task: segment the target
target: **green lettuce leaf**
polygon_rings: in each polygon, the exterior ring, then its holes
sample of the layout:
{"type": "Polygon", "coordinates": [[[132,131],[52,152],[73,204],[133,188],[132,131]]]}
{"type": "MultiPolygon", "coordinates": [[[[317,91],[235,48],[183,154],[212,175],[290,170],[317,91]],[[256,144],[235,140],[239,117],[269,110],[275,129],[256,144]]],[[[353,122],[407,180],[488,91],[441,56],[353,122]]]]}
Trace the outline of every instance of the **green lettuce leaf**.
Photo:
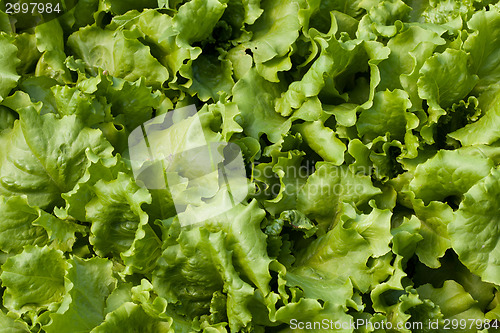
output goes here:
{"type": "Polygon", "coordinates": [[[191,95],[197,94],[200,100],[205,101],[211,99],[215,101],[219,101],[219,95],[224,94],[229,95],[234,84],[232,77],[232,67],[229,61],[225,59],[221,56],[201,54],[197,59],[193,60],[191,68],[189,66],[189,72],[182,72],[182,75],[193,79],[192,84],[189,86],[188,91],[191,95]]]}
{"type": "Polygon", "coordinates": [[[17,320],[14,319],[5,314],[2,310],[0,313],[0,333],[23,333],[30,332],[28,325],[24,322],[17,320]]]}
{"type": "Polygon", "coordinates": [[[422,3],[417,3],[415,0],[410,2],[413,8],[412,17],[420,22],[432,23],[436,25],[440,25],[444,28],[454,32],[457,30],[462,28],[463,22],[468,20],[476,8],[481,8],[481,1],[472,1],[468,0],[464,1],[455,0],[447,1],[431,1],[433,0],[422,3]]]}
{"type": "Polygon", "coordinates": [[[8,14],[7,14],[2,11],[0,11],[0,32],[11,33],[12,33],[12,28],[13,28],[10,22],[8,14]]]}
{"type": "Polygon", "coordinates": [[[58,20],[52,20],[45,24],[39,25],[35,28],[35,32],[37,49],[41,54],[36,66],[35,74],[38,76],[46,76],[52,78],[61,83],[71,83],[72,81],[68,68],[64,64],[66,56],[64,50],[64,42],[63,31],[58,20]]]}
{"type": "MultiPolygon", "coordinates": [[[[444,318],[442,319],[457,320],[463,319],[468,320],[484,320],[484,314],[479,308],[476,301],[465,291],[461,285],[452,280],[444,281],[442,288],[435,288],[428,284],[417,288],[418,293],[420,294],[422,298],[429,299],[439,307],[444,318]]],[[[477,331],[474,325],[471,330],[469,325],[466,329],[455,328],[454,331],[459,332],[470,332],[477,331]]],[[[439,332],[445,332],[447,329],[443,327],[443,322],[439,321],[439,332]]]]}
{"type": "Polygon", "coordinates": [[[0,58],[0,103],[10,93],[11,89],[15,87],[20,76],[17,74],[16,67],[20,62],[17,56],[18,49],[12,42],[14,38],[10,36],[3,32],[0,32],[0,49],[2,49],[2,54],[0,58]]]}
{"type": "Polygon", "coordinates": [[[121,254],[121,256],[126,266],[124,274],[140,273],[145,274],[150,272],[155,268],[157,259],[161,254],[161,249],[162,243],[161,241],[153,229],[149,224],[143,225],[144,224],[139,224],[133,241],[130,248],[121,254]]]}
{"type": "Polygon", "coordinates": [[[292,45],[298,37],[300,28],[298,13],[299,7],[296,1],[285,3],[266,1],[261,4],[263,10],[262,14],[248,29],[252,36],[251,40],[243,44],[244,47],[251,50],[253,59],[256,65],[257,72],[265,79],[272,82],[279,82],[277,74],[280,71],[291,69],[291,64],[287,55],[291,50],[292,45]]]}
{"type": "Polygon", "coordinates": [[[234,314],[243,317],[239,320],[247,319],[244,324],[248,323],[250,316],[245,309],[245,304],[253,294],[253,288],[239,279],[234,269],[232,260],[225,251],[220,234],[210,234],[205,230],[197,228],[189,231],[181,231],[178,240],[178,244],[166,248],[158,262],[158,267],[153,276],[153,284],[160,296],[164,297],[170,302],[178,302],[180,311],[188,316],[200,315],[208,311],[213,294],[224,287],[228,290],[228,302],[233,302],[241,298],[242,304],[232,304],[233,308],[228,307],[228,311],[235,311],[234,306],[241,307],[242,312],[234,314]],[[209,240],[214,237],[220,237],[218,246],[209,240]],[[185,269],[190,266],[196,267],[196,271],[191,272],[185,269]],[[236,294],[237,289],[243,289],[236,294]],[[233,286],[233,283],[240,287],[233,286]]]}
{"type": "Polygon", "coordinates": [[[48,113],[59,113],[57,107],[54,95],[51,88],[57,85],[57,80],[43,76],[38,77],[33,77],[23,80],[20,84],[22,91],[27,93],[18,92],[16,93],[5,101],[8,106],[14,110],[18,110],[24,107],[33,106],[38,110],[41,115],[48,113]]]}
{"type": "MultiPolygon", "coordinates": [[[[291,83],[286,91],[276,102],[276,108],[279,113],[284,116],[290,115],[294,109],[298,109],[308,98],[318,95],[322,90],[326,90],[334,98],[341,97],[340,87],[336,86],[336,76],[345,75],[361,69],[355,65],[366,61],[366,55],[363,51],[360,40],[354,40],[340,41],[333,35],[326,39],[320,36],[310,36],[315,37],[312,42],[316,48],[320,47],[321,51],[318,58],[314,61],[308,70],[300,80],[291,83]]],[[[334,35],[338,28],[335,20],[333,20],[331,31],[334,35]]]]}
{"type": "Polygon", "coordinates": [[[13,111],[12,111],[6,107],[2,106],[0,106],[0,132],[6,129],[8,129],[12,128],[16,119],[16,118],[13,111]]]}
{"type": "Polygon", "coordinates": [[[297,151],[289,151],[282,156],[276,155],[275,157],[276,161],[269,163],[263,163],[256,166],[253,171],[254,180],[264,182],[262,194],[270,197],[272,197],[264,202],[265,208],[271,213],[275,215],[287,209],[294,209],[296,206],[297,194],[305,183],[307,176],[307,170],[301,166],[304,153],[297,151]],[[279,177],[279,182],[276,182],[274,176],[279,177]],[[268,177],[273,174],[273,179],[268,177]]]}
{"type": "Polygon", "coordinates": [[[231,63],[223,58],[221,50],[200,55],[202,49],[191,45],[202,40],[213,39],[213,35],[217,33],[218,22],[227,7],[227,3],[216,0],[206,1],[194,0],[182,5],[172,20],[172,29],[166,29],[159,41],[167,52],[166,61],[174,73],[178,72],[183,77],[182,81],[175,77],[171,84],[182,89],[193,95],[197,94],[200,99],[205,101],[211,98],[215,101],[219,100],[219,94],[229,93],[234,83],[231,76],[231,63]],[[206,13],[211,13],[207,17],[206,13]]]}
{"type": "Polygon", "coordinates": [[[76,241],[76,233],[79,233],[83,235],[87,235],[87,229],[85,226],[77,224],[72,221],[65,221],[57,218],[50,214],[41,211],[41,215],[37,220],[33,221],[33,225],[43,227],[48,235],[48,241],[51,242],[51,247],[64,251],[71,251],[73,246],[76,241]]]}
{"type": "Polygon", "coordinates": [[[290,226],[304,232],[304,237],[306,238],[310,237],[316,233],[317,228],[305,215],[299,211],[295,210],[286,210],[288,211],[283,211],[280,215],[278,220],[278,224],[282,226],[286,222],[290,226]]]}
{"type": "Polygon", "coordinates": [[[500,13],[496,11],[477,11],[467,22],[467,26],[473,31],[464,43],[464,50],[470,53],[472,61],[472,66],[474,73],[478,74],[479,80],[474,91],[488,91],[490,84],[496,84],[500,78],[500,66],[498,46],[500,43],[500,13]]]}
{"type": "Polygon", "coordinates": [[[227,5],[224,3],[217,0],[210,0],[206,1],[200,0],[188,1],[180,7],[172,22],[175,30],[178,31],[177,43],[181,44],[185,43],[189,44],[206,39],[211,33],[213,28],[224,12],[227,5]]]}
{"type": "Polygon", "coordinates": [[[48,333],[71,330],[71,332],[88,332],[98,325],[104,320],[105,314],[105,300],[114,288],[116,284],[116,280],[112,276],[112,264],[110,260],[99,258],[93,258],[88,260],[84,260],[74,256],[69,262],[70,266],[65,277],[65,285],[66,293],[59,308],[55,312],[50,315],[51,319],[51,323],[43,328],[48,333]]]}
{"type": "Polygon", "coordinates": [[[364,138],[372,140],[379,136],[384,135],[390,130],[391,138],[402,140],[407,130],[407,122],[411,122],[411,118],[416,118],[416,116],[406,111],[411,107],[411,103],[408,98],[408,95],[404,90],[397,90],[391,91],[376,92],[371,108],[362,111],[356,124],[359,135],[364,138]]]}
{"type": "Polygon", "coordinates": [[[4,302],[4,306],[13,311],[25,312],[25,310],[51,307],[60,302],[64,294],[64,277],[67,265],[62,252],[57,250],[51,249],[46,246],[41,248],[36,246],[26,246],[24,251],[17,255],[10,257],[2,266],[2,272],[0,276],[3,285],[6,289],[3,298],[4,302]]]}
{"type": "Polygon", "coordinates": [[[431,56],[437,46],[445,44],[445,40],[434,31],[418,25],[414,25],[390,39],[387,44],[391,51],[389,57],[380,63],[379,67],[381,75],[381,81],[378,87],[379,91],[396,87],[403,87],[408,94],[414,106],[419,105],[418,101],[417,86],[414,85],[414,81],[418,79],[419,71],[427,58],[431,56]]]}
{"type": "Polygon", "coordinates": [[[333,130],[325,126],[321,121],[318,120],[313,122],[301,124],[293,127],[300,133],[301,133],[304,140],[316,153],[322,157],[324,161],[329,162],[335,165],[341,165],[344,161],[344,154],[346,147],[333,130]]]}
{"type": "Polygon", "coordinates": [[[297,260],[286,274],[286,285],[292,287],[298,286],[307,298],[302,299],[297,304],[293,303],[281,308],[277,312],[277,316],[288,310],[295,308],[288,320],[292,318],[303,318],[308,321],[308,315],[314,318],[326,318],[334,320],[348,321],[352,318],[344,312],[347,306],[357,307],[354,299],[353,288],[365,292],[390,276],[391,272],[389,266],[391,255],[383,255],[389,251],[389,244],[391,240],[390,225],[391,212],[374,209],[370,215],[355,215],[355,220],[345,219],[337,224],[326,234],[321,236],[297,253],[297,260]],[[324,311],[309,303],[317,303],[317,299],[324,301],[324,311]],[[298,306],[302,301],[307,303],[307,308],[315,309],[312,313],[298,306]],[[374,259],[372,255],[379,257],[374,259]]]}
{"type": "Polygon", "coordinates": [[[161,99],[159,91],[153,91],[151,87],[146,84],[145,80],[141,77],[136,81],[132,82],[108,75],[104,75],[101,71],[97,77],[79,81],[77,87],[86,94],[96,96],[101,100],[105,100],[110,106],[112,115],[116,117],[112,120],[116,123],[125,125],[131,131],[151,118],[153,113],[153,109],[159,108],[161,99]]]}
{"type": "Polygon", "coordinates": [[[157,264],[157,268],[153,273],[153,284],[158,294],[169,301],[177,304],[176,308],[180,313],[190,316],[207,314],[217,292],[224,291],[227,295],[227,314],[230,326],[236,330],[248,324],[251,319],[247,303],[252,300],[256,286],[264,297],[269,293],[269,282],[271,278],[269,271],[270,260],[267,256],[265,236],[260,229],[260,223],[263,218],[263,211],[257,207],[257,203],[254,201],[248,206],[239,205],[219,217],[204,222],[205,226],[188,229],[181,229],[177,221],[171,218],[164,228],[164,235],[168,235],[167,245],[157,264]]]}
{"type": "Polygon", "coordinates": [[[0,250],[9,253],[20,253],[25,245],[45,245],[48,239],[47,234],[43,228],[35,226],[35,222],[41,217],[41,212],[37,209],[29,205],[25,197],[14,196],[7,198],[0,196],[0,216],[2,216],[2,222],[0,225],[0,250]]]}
{"type": "Polygon", "coordinates": [[[468,124],[461,128],[460,128],[453,132],[448,134],[448,136],[460,141],[465,146],[469,146],[477,144],[491,144],[500,139],[499,124],[500,126],[500,100],[498,96],[499,86],[490,86],[488,91],[483,92],[478,99],[479,108],[483,114],[479,120],[468,124]]]}
{"type": "Polygon", "coordinates": [[[380,189],[373,186],[368,176],[360,175],[352,173],[348,168],[343,166],[339,167],[327,162],[318,165],[315,173],[310,176],[307,181],[298,194],[297,199],[297,209],[304,213],[309,217],[316,220],[323,226],[320,227],[324,230],[335,224],[339,217],[338,213],[344,201],[357,205],[361,205],[377,194],[381,193],[380,189]]]}
{"type": "Polygon", "coordinates": [[[287,132],[290,128],[291,122],[276,112],[274,108],[274,99],[280,95],[283,89],[283,84],[273,83],[267,81],[260,77],[256,70],[252,69],[247,72],[245,76],[236,83],[233,88],[233,101],[237,104],[242,116],[244,132],[251,137],[258,139],[262,134],[266,134],[268,138],[271,142],[277,142],[281,139],[281,135],[287,132]]]}
{"type": "MultiPolygon", "coordinates": [[[[426,60],[420,71],[420,77],[417,83],[419,96],[427,101],[429,108],[429,124],[426,126],[429,127],[437,121],[439,117],[445,114],[445,109],[449,107],[454,103],[464,98],[473,89],[479,79],[470,69],[468,64],[470,56],[464,51],[448,48],[443,53],[434,55],[426,60]]],[[[428,135],[425,137],[431,144],[434,140],[428,135]]]]}
{"type": "Polygon", "coordinates": [[[91,127],[97,124],[104,122],[106,116],[110,114],[109,109],[104,101],[98,99],[93,96],[83,93],[75,87],[70,88],[67,86],[53,86],[51,90],[54,101],[57,108],[56,112],[62,116],[69,115],[75,115],[83,121],[87,126],[91,127]]]}
{"type": "Polygon", "coordinates": [[[401,21],[405,21],[411,9],[406,3],[400,0],[393,0],[384,2],[372,1],[362,1],[360,5],[363,8],[369,13],[361,18],[356,35],[360,38],[371,40],[375,40],[377,36],[388,37],[393,37],[403,26],[401,21]]]}
{"type": "Polygon", "coordinates": [[[132,81],[138,80],[141,76],[146,77],[146,84],[158,87],[168,80],[169,76],[168,70],[164,67],[151,55],[149,47],[143,45],[140,41],[125,34],[121,31],[116,32],[109,30],[104,30],[95,26],[88,26],[77,31],[68,38],[68,45],[75,54],[85,62],[88,71],[93,74],[97,74],[99,68],[116,77],[132,81]]]}
{"type": "Polygon", "coordinates": [[[70,27],[74,29],[77,29],[86,25],[90,25],[95,22],[94,13],[98,11],[99,1],[97,0],[80,0],[75,4],[73,8],[64,15],[58,19],[62,26],[67,29],[70,27]]]}
{"type": "Polygon", "coordinates": [[[41,55],[37,48],[36,41],[36,35],[24,32],[26,33],[16,35],[16,38],[14,42],[18,50],[17,56],[20,61],[17,68],[18,74],[28,74],[37,63],[41,55]]]}
{"type": "Polygon", "coordinates": [[[131,302],[126,302],[114,311],[107,314],[103,323],[97,327],[91,330],[91,333],[131,333],[139,331],[145,331],[163,333],[171,332],[170,328],[171,324],[169,322],[160,320],[157,318],[153,318],[147,314],[141,306],[131,302]]]}
{"type": "Polygon", "coordinates": [[[498,204],[500,196],[500,189],[498,179],[500,173],[500,169],[494,168],[489,175],[470,188],[468,192],[464,195],[464,199],[455,215],[454,219],[448,226],[448,230],[453,248],[457,253],[461,261],[474,273],[478,275],[485,281],[499,284],[500,268],[497,259],[500,248],[498,244],[500,235],[496,226],[498,223],[499,209],[498,204]]]}
{"type": "Polygon", "coordinates": [[[482,281],[480,277],[470,272],[460,261],[455,252],[451,251],[447,251],[446,255],[440,259],[441,266],[435,270],[419,263],[414,266],[415,272],[413,279],[415,286],[422,286],[430,283],[435,287],[440,287],[448,280],[454,280],[463,287],[466,292],[470,294],[477,303],[478,306],[483,312],[491,308],[490,303],[494,300],[496,288],[494,284],[489,283],[482,281]]]}
{"type": "Polygon", "coordinates": [[[433,201],[426,206],[420,201],[416,201],[414,205],[415,214],[421,222],[421,226],[419,230],[422,240],[417,244],[416,253],[422,263],[423,263],[430,267],[435,268],[440,266],[439,258],[443,257],[447,249],[451,248],[451,245],[447,229],[448,224],[453,220],[453,211],[447,204],[439,202],[433,201]]]}
{"type": "Polygon", "coordinates": [[[93,187],[99,180],[106,181],[111,181],[116,179],[119,172],[127,172],[127,169],[123,161],[119,155],[111,157],[101,157],[89,151],[85,154],[90,162],[90,163],[83,176],[79,180],[72,190],[66,193],[62,194],[62,196],[66,203],[64,209],[55,208],[55,212],[57,216],[63,219],[72,218],[79,221],[85,222],[89,222],[86,216],[85,206],[95,197],[93,187]]]}
{"type": "Polygon", "coordinates": [[[117,179],[109,181],[100,180],[94,185],[93,189],[95,196],[86,206],[87,219],[92,223],[91,228],[90,243],[94,246],[95,250],[99,255],[104,256],[111,254],[119,255],[130,248],[135,238],[139,225],[146,225],[148,222],[148,217],[141,207],[144,203],[151,203],[151,196],[147,190],[138,186],[129,175],[123,173],[119,173],[117,179]]]}
{"type": "Polygon", "coordinates": [[[421,199],[427,204],[431,201],[448,201],[452,205],[458,205],[464,193],[468,191],[475,183],[489,174],[490,170],[494,165],[493,161],[487,158],[479,152],[475,153],[463,149],[453,150],[454,151],[441,150],[433,157],[418,165],[414,173],[414,177],[410,184],[410,189],[415,193],[415,197],[421,199]]]}
{"type": "Polygon", "coordinates": [[[233,134],[239,133],[243,132],[243,129],[238,122],[237,119],[239,119],[241,114],[237,106],[234,102],[230,102],[224,103],[218,102],[215,104],[208,108],[213,113],[217,114],[222,118],[221,133],[224,141],[229,142],[233,134]]]}
{"type": "Polygon", "coordinates": [[[104,6],[108,8],[115,14],[122,14],[130,10],[141,10],[145,8],[154,8],[158,5],[156,0],[146,0],[139,2],[134,1],[130,0],[104,0],[104,6]]]}
{"type": "Polygon", "coordinates": [[[84,152],[88,149],[101,156],[108,156],[113,149],[108,142],[104,140],[100,131],[87,128],[74,116],[65,117],[57,120],[52,113],[40,117],[33,108],[26,108],[20,111],[20,120],[6,138],[9,143],[4,152],[0,153],[0,194],[7,195],[27,195],[29,204],[50,209],[61,202],[61,194],[70,191],[77,182],[83,175],[89,163],[84,152]]]}
{"type": "MultiPolygon", "coordinates": [[[[436,310],[436,306],[429,301],[422,300],[415,289],[408,287],[402,292],[398,290],[397,292],[387,291],[379,297],[382,301],[377,305],[381,306],[379,311],[385,314],[384,318],[377,314],[373,316],[371,321],[374,322],[383,320],[391,322],[394,327],[398,327],[398,332],[411,333],[418,330],[416,329],[412,330],[400,326],[406,323],[411,323],[415,317],[417,320],[428,325],[429,319],[434,319],[436,310]],[[430,317],[423,319],[418,318],[418,310],[420,308],[425,308],[424,313],[430,317]]],[[[408,325],[408,327],[412,328],[416,326],[408,325]]],[[[374,297],[375,289],[371,296],[374,297]]]]}
{"type": "Polygon", "coordinates": [[[367,290],[374,281],[373,277],[377,274],[375,267],[369,267],[368,260],[371,256],[378,257],[386,254],[389,250],[388,246],[392,237],[389,231],[391,212],[375,209],[368,215],[361,215],[352,220],[340,222],[330,231],[312,243],[297,256],[297,261],[293,266],[292,273],[298,275],[302,274],[306,275],[317,274],[316,279],[323,277],[330,280],[340,279],[337,283],[343,281],[341,285],[349,279],[361,291],[367,290]],[[346,265],[349,261],[352,265],[346,265]]]}

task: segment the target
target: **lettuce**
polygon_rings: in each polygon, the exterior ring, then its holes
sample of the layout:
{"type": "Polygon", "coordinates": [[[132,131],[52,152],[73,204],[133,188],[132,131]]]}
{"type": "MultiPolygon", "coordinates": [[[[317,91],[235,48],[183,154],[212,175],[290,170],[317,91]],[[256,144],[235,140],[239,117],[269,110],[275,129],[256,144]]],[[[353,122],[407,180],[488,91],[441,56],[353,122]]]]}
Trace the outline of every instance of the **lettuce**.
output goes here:
{"type": "Polygon", "coordinates": [[[30,29],[0,6],[0,279],[1,285],[0,332],[304,332],[497,332],[500,328],[500,45],[500,4],[493,0],[355,0],[146,0],[79,0],[51,19],[26,15],[38,24],[30,29]]]}
{"type": "Polygon", "coordinates": [[[21,62],[17,57],[18,48],[16,46],[13,42],[13,37],[1,31],[0,32],[0,46],[2,50],[2,56],[0,59],[1,70],[0,73],[0,101],[2,101],[17,84],[20,77],[17,73],[16,68],[17,64],[21,62]]]}

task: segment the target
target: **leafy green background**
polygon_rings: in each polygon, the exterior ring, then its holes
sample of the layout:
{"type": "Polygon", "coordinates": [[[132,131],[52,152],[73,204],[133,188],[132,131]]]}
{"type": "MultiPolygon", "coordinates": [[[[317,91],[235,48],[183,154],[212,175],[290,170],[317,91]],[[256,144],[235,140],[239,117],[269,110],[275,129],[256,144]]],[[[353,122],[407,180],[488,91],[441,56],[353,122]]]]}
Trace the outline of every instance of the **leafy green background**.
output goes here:
{"type": "Polygon", "coordinates": [[[370,325],[336,330],[342,332],[429,332],[428,321],[438,322],[438,332],[447,332],[446,320],[466,320],[466,328],[453,328],[455,332],[495,332],[500,318],[500,67],[500,5],[491,0],[295,0],[285,1],[263,0],[80,0],[76,7],[59,18],[23,31],[0,10],[0,277],[1,283],[0,332],[300,332],[290,322],[351,321],[390,322],[394,329],[374,330],[370,325]],[[216,199],[203,203],[205,211],[221,213],[199,225],[181,227],[168,189],[148,190],[133,178],[127,138],[136,127],[157,116],[190,104],[196,105],[205,136],[241,146],[252,190],[246,201],[223,213],[216,199]],[[398,324],[424,323],[424,329],[396,328],[398,324]]]}

